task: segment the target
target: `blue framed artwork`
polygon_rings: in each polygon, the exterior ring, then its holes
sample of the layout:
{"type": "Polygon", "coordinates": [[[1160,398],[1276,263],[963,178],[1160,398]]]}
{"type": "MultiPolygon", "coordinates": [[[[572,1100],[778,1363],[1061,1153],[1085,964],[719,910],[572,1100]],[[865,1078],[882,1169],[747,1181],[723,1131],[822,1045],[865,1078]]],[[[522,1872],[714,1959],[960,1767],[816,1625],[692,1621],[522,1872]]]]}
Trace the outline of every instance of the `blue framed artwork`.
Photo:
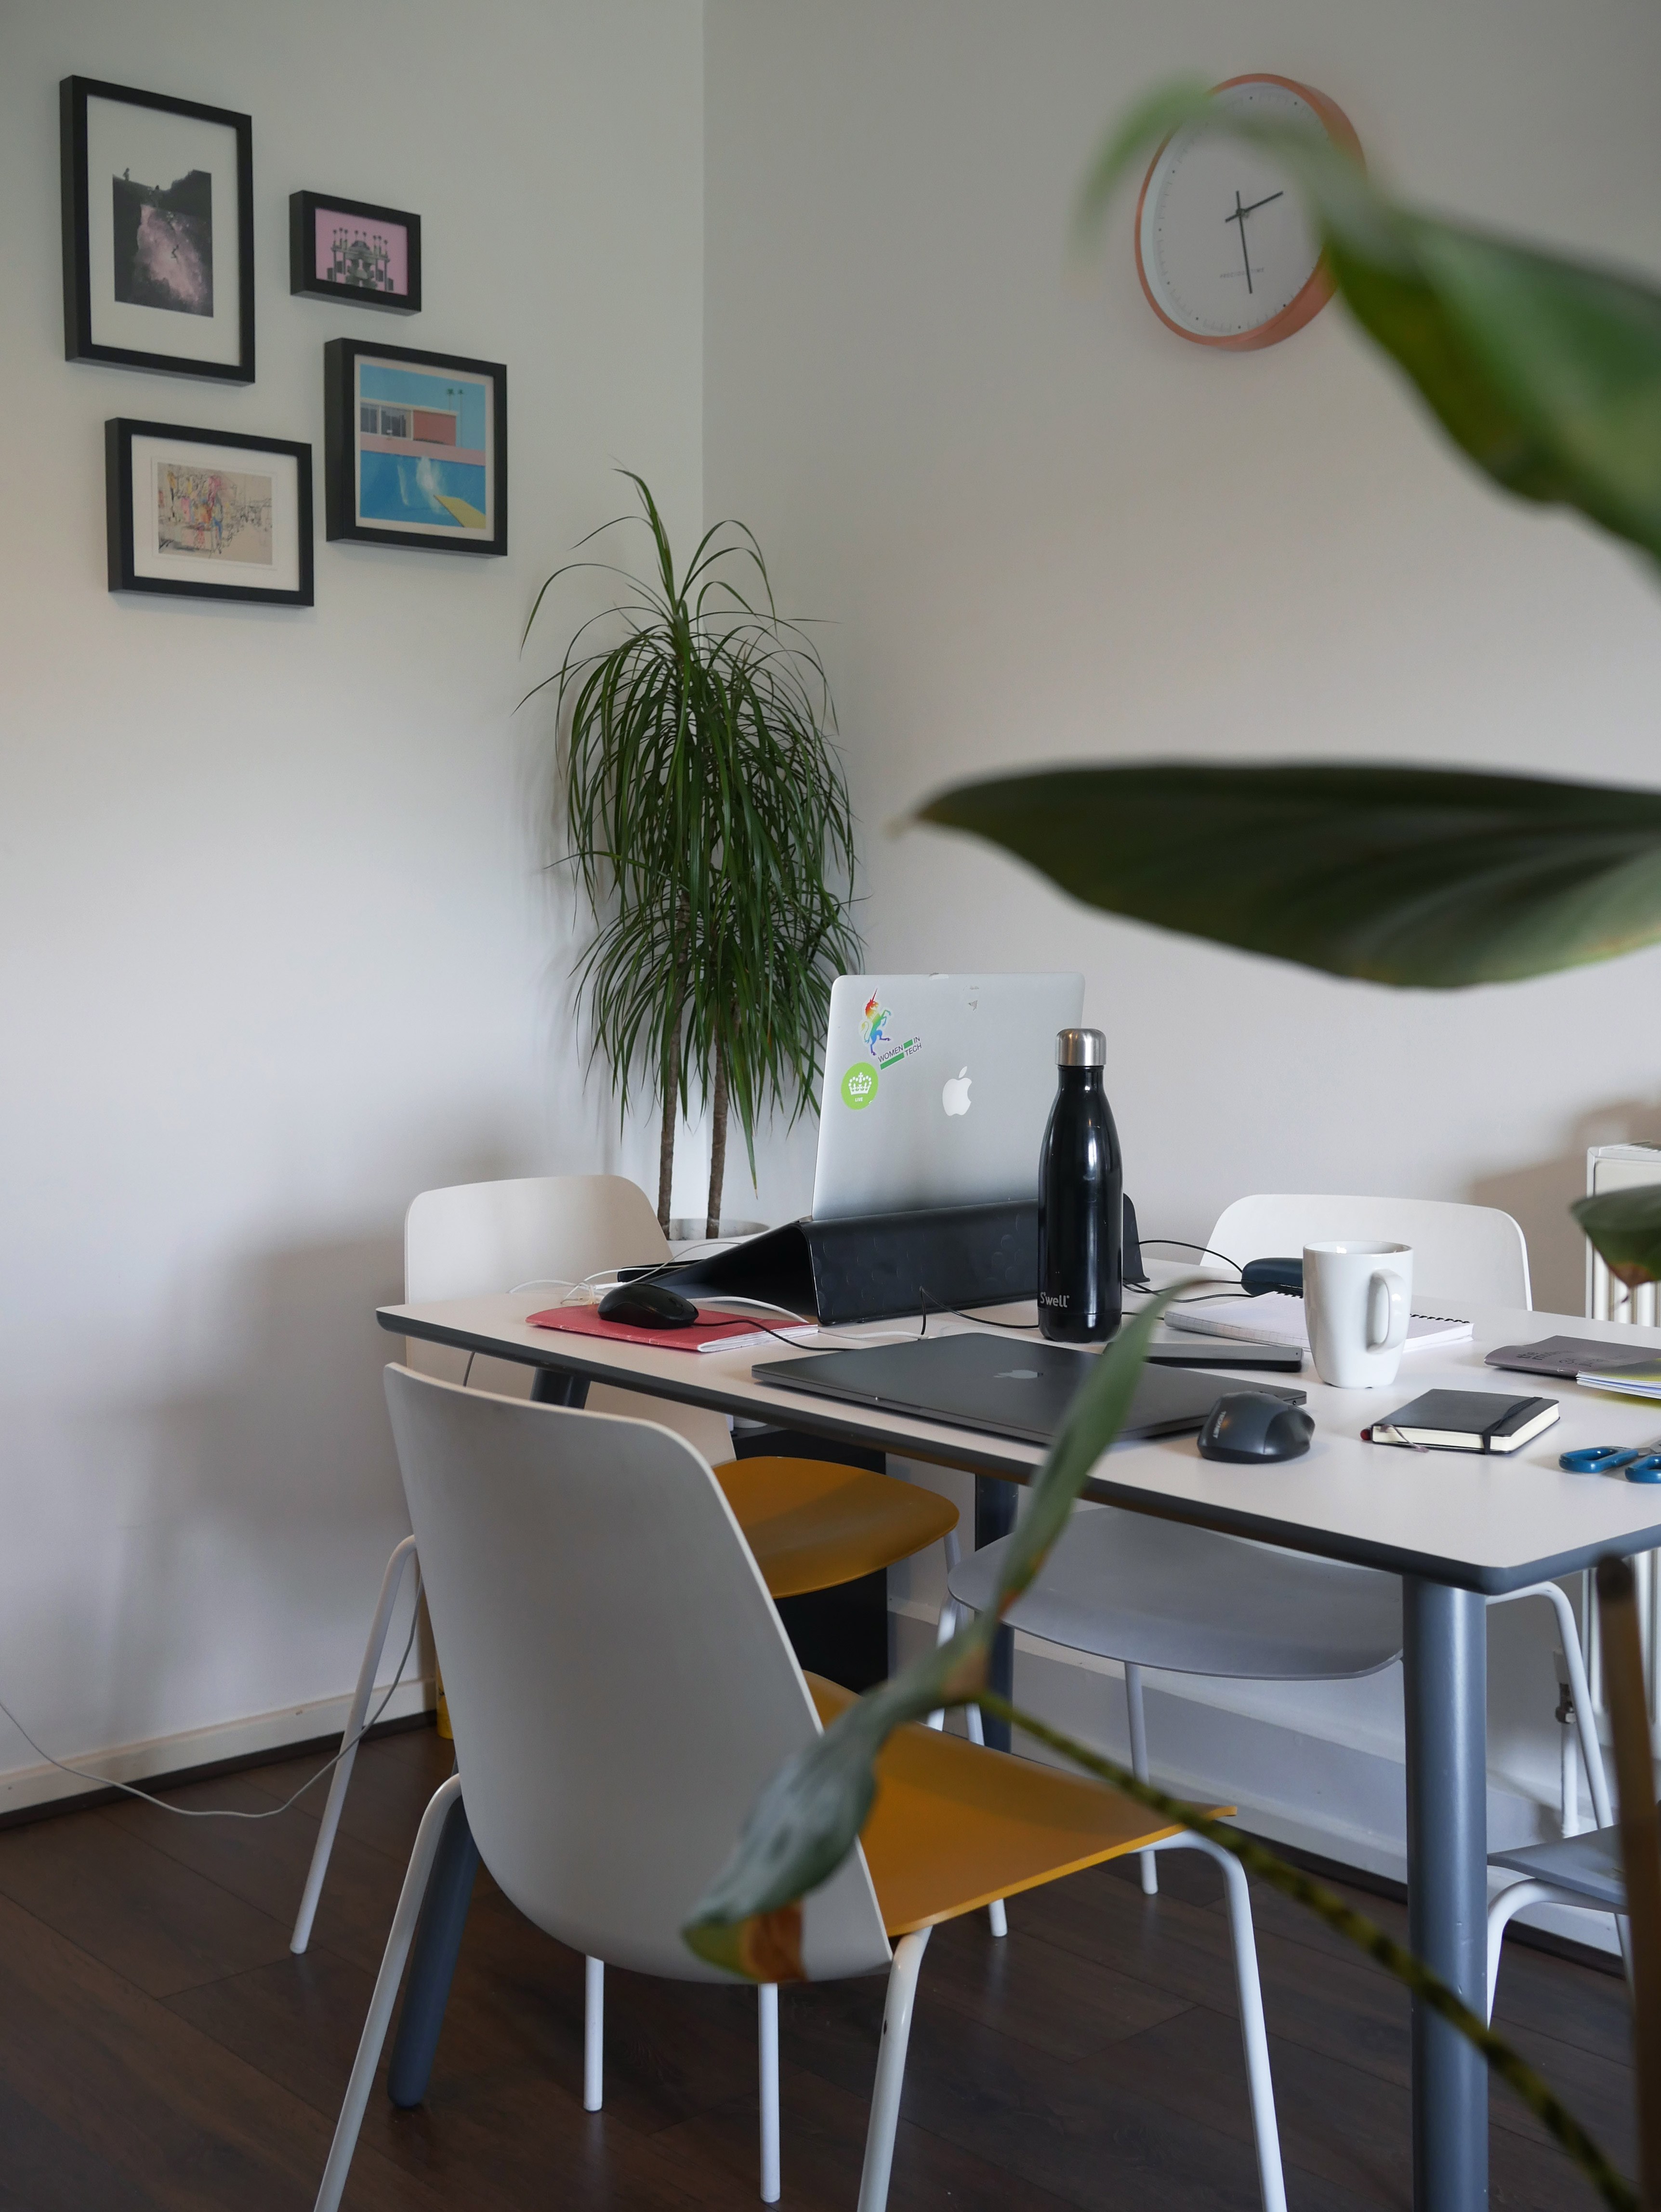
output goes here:
{"type": "Polygon", "coordinates": [[[329,539],[488,554],[507,552],[507,409],[505,367],[499,363],[338,338],[326,346],[326,536],[329,539]]]}

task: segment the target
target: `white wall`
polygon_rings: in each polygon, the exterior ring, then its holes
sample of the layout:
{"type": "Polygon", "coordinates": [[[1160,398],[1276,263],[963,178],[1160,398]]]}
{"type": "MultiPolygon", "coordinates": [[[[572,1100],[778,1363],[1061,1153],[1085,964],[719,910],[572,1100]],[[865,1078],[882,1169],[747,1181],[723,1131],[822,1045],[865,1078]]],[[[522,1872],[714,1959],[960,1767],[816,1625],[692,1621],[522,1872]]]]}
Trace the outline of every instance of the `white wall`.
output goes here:
{"type": "MultiPolygon", "coordinates": [[[[161,1737],[152,1765],[233,1747],[223,1725],[328,1698],[349,1686],[381,1560],[405,1522],[380,1397],[374,1304],[399,1291],[402,1210],[416,1189],[471,1176],[656,1162],[649,1130],[619,1146],[600,1085],[584,1088],[562,1000],[571,914],[545,890],[538,784],[545,721],[512,712],[527,679],[516,652],[534,587],[580,536],[624,504],[615,463],[645,472],[683,537],[701,520],[702,34],[698,0],[59,0],[0,18],[0,365],[8,529],[0,534],[0,945],[3,945],[0,1194],[0,1692],[48,1748],[70,1756],[161,1737]],[[259,378],[246,390],[64,362],[60,307],[57,86],[71,71],[234,107],[253,116],[259,378]],[[322,543],[322,347],[342,332],[504,360],[510,372],[511,552],[495,561],[322,543]],[[316,608],[305,611],[113,597],[105,588],[102,422],[118,414],[310,439],[319,471],[316,608]],[[301,186],[416,209],[424,219],[426,310],[411,319],[289,297],[287,196],[301,186]]],[[[0,1722],[0,1777],[35,1758],[0,1722]]]]}
{"type": "MultiPolygon", "coordinates": [[[[1080,965],[1145,1232],[1202,1238],[1228,1200],[1253,1189],[1355,1190],[1484,1200],[1511,1207],[1529,1231],[1538,1304],[1579,1310],[1582,1249],[1567,1218],[1590,1139],[1661,1135],[1661,1068],[1653,1042],[1661,953],[1522,987],[1445,996],[1351,986],[1090,914],[987,847],[885,827],[934,788],[977,771],[1068,758],[1324,757],[1446,762],[1660,782],[1661,591],[1634,560],[1573,521],[1507,504],[1451,456],[1405,389],[1333,307],[1284,346],[1238,356],[1186,345],[1155,322],[1137,287],[1129,191],[1088,264],[1068,254],[1079,183],[1108,123],[1161,76],[1268,70],[1311,82],[1348,111],[1374,166],[1423,202],[1661,271],[1661,142],[1652,126],[1661,19],[1633,0],[1367,3],[1364,0],[1162,0],[1162,5],[985,0],[708,0],[704,490],[709,516],[739,514],[758,532],[788,607],[828,619],[823,638],[867,847],[870,961],[882,969],[1080,965]]],[[[1238,1792],[1269,1831],[1400,1871],[1400,1676],[1364,1685],[1227,1693],[1168,1680],[1150,1708],[1164,1771],[1238,1792]]],[[[1492,1741],[1495,1838],[1537,1831],[1556,1790],[1551,1635],[1540,1607],[1495,1615],[1492,1741]]],[[[1123,1747],[1113,1686],[1032,1653],[1021,1659],[1021,1692],[1062,1720],[1123,1747]]],[[[812,1134],[766,1152],[760,1212],[776,1219],[807,1203],[812,1134]]],[[[928,1570],[893,1577],[902,1619],[933,1613],[928,1570]]]]}
{"type": "MultiPolygon", "coordinates": [[[[1531,1240],[1539,1304],[1580,1307],[1580,1248],[1565,1218],[1591,1139],[1661,1134],[1661,1072],[1652,1034],[1661,953],[1531,985],[1442,997],[1342,984],[1084,912],[993,851],[933,832],[884,833],[922,794],[978,770],[1070,757],[1329,756],[1462,763],[1656,782],[1661,592],[1634,560],[1575,523],[1507,504],[1469,473],[1335,306],[1283,346],[1237,356],[1184,344],[1158,325],[1139,292],[1131,246],[1132,188],[1088,264],[1068,256],[1068,222],[1085,166],[1108,121],[1164,75],[1269,69],[1313,82],[1347,108],[1375,167],[1426,203],[1661,270],[1661,140],[1652,125],[1661,21],[1638,0],[1464,0],[1459,8],[1350,0],[1168,0],[1155,5],[711,0],[709,7],[705,468],[709,513],[739,513],[759,532],[789,605],[829,619],[824,641],[869,856],[866,934],[877,967],[1080,965],[1110,1045],[1109,1085],[1145,1230],[1202,1237],[1229,1199],[1254,1188],[1356,1189],[1489,1200],[1518,1212],[1531,1240]]],[[[811,1190],[812,1131],[769,1151],[761,1212],[778,1218],[811,1190]]]]}

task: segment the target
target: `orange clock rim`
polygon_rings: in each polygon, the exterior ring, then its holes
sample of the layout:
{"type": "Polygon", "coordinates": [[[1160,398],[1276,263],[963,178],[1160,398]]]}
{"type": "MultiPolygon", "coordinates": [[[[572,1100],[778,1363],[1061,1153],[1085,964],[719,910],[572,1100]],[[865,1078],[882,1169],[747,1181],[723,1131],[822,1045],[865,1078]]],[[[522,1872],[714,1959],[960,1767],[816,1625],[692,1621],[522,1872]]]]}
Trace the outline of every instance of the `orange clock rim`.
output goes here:
{"type": "MultiPolygon", "coordinates": [[[[1136,270],[1146,300],[1159,321],[1184,341],[1217,349],[1242,351],[1258,349],[1284,340],[1308,324],[1332,297],[1335,286],[1324,252],[1301,289],[1284,308],[1252,331],[1231,335],[1214,335],[1190,331],[1165,313],[1149,282],[1142,254],[1142,218],[1147,196],[1174,131],[1159,143],[1143,179],[1135,210],[1134,235],[1136,270]]],[[[1365,157],[1354,127],[1335,101],[1302,82],[1269,71],[1250,71],[1212,86],[1209,96],[1243,84],[1274,84],[1292,91],[1308,103],[1319,116],[1332,141],[1364,166],[1365,157]]]]}

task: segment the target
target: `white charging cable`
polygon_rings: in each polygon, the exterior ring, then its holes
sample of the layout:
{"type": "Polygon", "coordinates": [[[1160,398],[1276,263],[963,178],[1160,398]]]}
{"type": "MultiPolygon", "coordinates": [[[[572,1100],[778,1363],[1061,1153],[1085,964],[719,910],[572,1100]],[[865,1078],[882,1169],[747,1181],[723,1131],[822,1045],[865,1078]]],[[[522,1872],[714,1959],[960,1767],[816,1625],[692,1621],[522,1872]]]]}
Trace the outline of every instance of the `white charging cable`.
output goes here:
{"type": "Polygon", "coordinates": [[[393,1678],[379,1705],[357,1734],[280,1804],[266,1811],[256,1813],[230,1808],[187,1808],[172,1803],[136,1786],[82,1769],[56,1758],[40,1746],[3,1699],[0,1709],[40,1758],[58,1771],[125,1794],[179,1817],[259,1820],[274,1818],[288,1810],[310,1789],[359,1745],[380,1719],[403,1679],[403,1669],[414,1644],[419,1607],[413,1611],[410,1632],[393,1678]]]}

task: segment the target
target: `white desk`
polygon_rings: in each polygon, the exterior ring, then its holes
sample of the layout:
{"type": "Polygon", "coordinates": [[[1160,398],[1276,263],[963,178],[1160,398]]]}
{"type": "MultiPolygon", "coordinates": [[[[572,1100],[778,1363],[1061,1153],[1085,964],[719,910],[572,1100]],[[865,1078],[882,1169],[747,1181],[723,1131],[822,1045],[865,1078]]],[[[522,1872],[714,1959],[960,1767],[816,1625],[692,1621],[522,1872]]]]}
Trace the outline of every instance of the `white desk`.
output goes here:
{"type": "MultiPolygon", "coordinates": [[[[1522,1310],[1480,1310],[1472,1345],[1406,1358],[1397,1385],[1379,1394],[1330,1390],[1309,1371],[1300,1377],[1317,1431],[1307,1456],[1262,1469],[1202,1462],[1190,1437],[1123,1443],[1101,1461],[1086,1494],[1123,1506],[1396,1572],[1402,1576],[1410,1938],[1414,1948],[1480,2013],[1486,1968],[1486,1639],[1484,1597],[1584,1567],[1602,1555],[1661,1547],[1661,1489],[1560,1471],[1557,1455],[1574,1444],[1642,1443],[1661,1432],[1661,1407],[1497,1372],[1482,1364],[1487,1348],[1562,1333],[1601,1337],[1628,1349],[1661,1334],[1522,1310]],[[1562,1420],[1535,1444],[1508,1458],[1414,1452],[1362,1444],[1359,1431],[1376,1416],[1435,1383],[1536,1392],[1561,1400],[1562,1420]]],[[[1037,1448],[765,1386],[755,1370],[813,1348],[810,1343],[697,1354],[635,1347],[527,1327],[546,1292],[386,1308],[377,1316],[386,1329],[538,1367],[537,1395],[575,1403],[585,1382],[598,1379],[1023,1484],[1043,1458],[1037,1448]]],[[[1436,2017],[1415,2006],[1414,2020],[1415,2202],[1419,2212],[1475,2212],[1487,2203],[1487,2071],[1478,2054],[1436,2017]]],[[[874,1326],[822,1334],[825,1349],[880,1334],[874,1326]]],[[[975,1325],[931,1318],[930,1333],[975,1325]]]]}

